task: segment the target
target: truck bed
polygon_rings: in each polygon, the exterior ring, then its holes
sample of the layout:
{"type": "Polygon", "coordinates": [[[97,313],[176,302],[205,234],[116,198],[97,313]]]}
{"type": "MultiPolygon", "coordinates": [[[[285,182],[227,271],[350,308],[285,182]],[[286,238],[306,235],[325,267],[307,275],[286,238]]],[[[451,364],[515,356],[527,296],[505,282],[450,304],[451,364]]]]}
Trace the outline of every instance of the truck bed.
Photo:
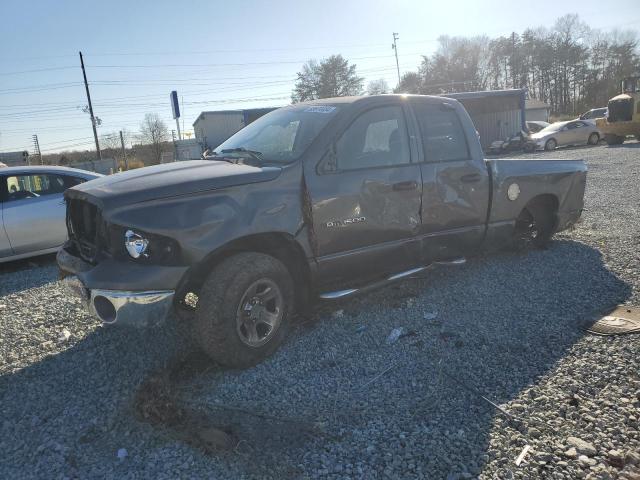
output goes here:
{"type": "Polygon", "coordinates": [[[583,208],[583,196],[585,188],[587,168],[583,160],[573,160],[547,159],[543,160],[521,159],[487,159],[486,162],[492,179],[491,202],[490,212],[488,221],[489,225],[507,222],[511,224],[518,215],[531,199],[541,195],[551,195],[557,200],[558,219],[555,231],[560,231],[569,227],[579,216],[583,208]],[[517,184],[521,193],[515,200],[510,200],[507,194],[509,187],[513,184],[517,184]]]}

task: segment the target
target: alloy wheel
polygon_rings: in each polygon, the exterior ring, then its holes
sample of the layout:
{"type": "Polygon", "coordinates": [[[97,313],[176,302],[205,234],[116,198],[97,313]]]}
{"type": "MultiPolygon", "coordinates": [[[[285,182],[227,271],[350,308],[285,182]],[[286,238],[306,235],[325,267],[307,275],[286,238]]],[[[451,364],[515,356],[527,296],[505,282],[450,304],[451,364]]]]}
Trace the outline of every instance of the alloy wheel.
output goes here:
{"type": "Polygon", "coordinates": [[[274,335],[281,323],[284,310],[284,300],[281,290],[275,282],[268,278],[262,278],[252,283],[245,291],[239,304],[236,317],[236,330],[242,342],[251,347],[256,348],[266,344],[274,335]]]}

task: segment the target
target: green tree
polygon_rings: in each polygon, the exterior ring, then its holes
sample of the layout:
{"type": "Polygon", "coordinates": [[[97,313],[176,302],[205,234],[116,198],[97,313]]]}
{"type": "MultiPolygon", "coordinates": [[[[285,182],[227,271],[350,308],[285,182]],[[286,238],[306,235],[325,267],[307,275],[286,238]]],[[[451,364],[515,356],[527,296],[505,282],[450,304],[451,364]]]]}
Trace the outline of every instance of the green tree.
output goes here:
{"type": "Polygon", "coordinates": [[[312,60],[308,61],[297,75],[297,80],[292,95],[293,103],[304,101],[323,98],[357,95],[362,94],[364,79],[356,74],[356,64],[349,65],[349,62],[340,55],[333,55],[328,58],[324,59],[319,62],[312,60]]]}
{"type": "Polygon", "coordinates": [[[417,94],[421,93],[422,78],[419,73],[415,72],[408,72],[402,75],[401,80],[398,86],[394,89],[394,93],[417,94]]]}

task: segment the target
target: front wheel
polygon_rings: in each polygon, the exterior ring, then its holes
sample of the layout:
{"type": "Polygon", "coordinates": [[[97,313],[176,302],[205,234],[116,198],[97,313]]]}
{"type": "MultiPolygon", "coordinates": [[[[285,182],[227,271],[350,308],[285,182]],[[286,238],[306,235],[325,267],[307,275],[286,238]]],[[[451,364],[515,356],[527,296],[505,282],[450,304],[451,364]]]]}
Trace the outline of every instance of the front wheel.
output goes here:
{"type": "Polygon", "coordinates": [[[550,139],[545,143],[545,150],[548,151],[555,150],[557,147],[557,142],[554,138],[550,139]]]}
{"type": "Polygon", "coordinates": [[[587,143],[590,145],[597,145],[599,142],[600,138],[598,133],[593,132],[590,135],[587,143]]]}
{"type": "Polygon", "coordinates": [[[256,364],[272,354],[279,346],[286,336],[294,302],[294,292],[293,283],[285,265],[274,257],[259,253],[249,252],[234,255],[224,261],[213,270],[205,282],[198,297],[194,324],[196,339],[203,351],[219,364],[235,368],[245,368],[256,364]]]}

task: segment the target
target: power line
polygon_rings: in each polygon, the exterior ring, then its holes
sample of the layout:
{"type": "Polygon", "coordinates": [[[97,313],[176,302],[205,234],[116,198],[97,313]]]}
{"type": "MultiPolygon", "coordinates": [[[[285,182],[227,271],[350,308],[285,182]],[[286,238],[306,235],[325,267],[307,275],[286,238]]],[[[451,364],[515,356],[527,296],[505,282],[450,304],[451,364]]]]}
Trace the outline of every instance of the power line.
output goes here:
{"type": "Polygon", "coordinates": [[[69,69],[73,69],[78,68],[73,66],[61,66],[59,67],[51,67],[36,69],[19,71],[9,72],[4,72],[0,73],[1,76],[18,75],[18,74],[33,73],[48,71],[63,70],[69,69]]]}
{"type": "MultiPolygon", "coordinates": [[[[136,65],[89,65],[93,68],[172,68],[176,67],[181,68],[204,67],[226,67],[239,66],[262,65],[303,64],[310,59],[303,59],[301,60],[273,61],[259,62],[227,63],[192,64],[158,64],[136,65]]],[[[390,55],[378,55],[374,56],[352,57],[347,60],[351,61],[370,59],[390,58],[390,55]]],[[[406,54],[403,56],[420,55],[420,52],[413,54],[406,54]]]]}
{"type": "MultiPolygon", "coordinates": [[[[196,50],[165,51],[161,52],[87,52],[86,55],[92,57],[125,56],[169,56],[174,55],[178,56],[191,55],[207,55],[219,53],[240,53],[263,52],[290,51],[298,51],[341,48],[362,48],[381,47],[387,44],[360,43],[361,44],[343,44],[325,45],[302,47],[294,47],[263,49],[236,49],[196,50]]],[[[65,58],[75,58],[75,54],[65,54],[61,55],[51,55],[27,57],[8,57],[0,58],[3,62],[16,60],[23,61],[52,59],[65,58]]],[[[404,42],[408,44],[425,44],[437,41],[437,38],[433,39],[429,39],[404,42]]]]}

